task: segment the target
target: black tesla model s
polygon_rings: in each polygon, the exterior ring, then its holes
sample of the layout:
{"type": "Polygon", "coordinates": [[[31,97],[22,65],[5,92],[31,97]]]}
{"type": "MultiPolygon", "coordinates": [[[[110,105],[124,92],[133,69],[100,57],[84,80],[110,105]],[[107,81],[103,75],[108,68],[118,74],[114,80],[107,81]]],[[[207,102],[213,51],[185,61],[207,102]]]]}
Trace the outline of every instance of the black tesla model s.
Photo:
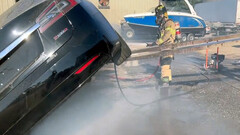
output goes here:
{"type": "Polygon", "coordinates": [[[100,12],[89,2],[85,0],[21,0],[0,16],[0,135],[12,135],[23,134],[52,109],[65,98],[81,86],[105,64],[112,61],[118,66],[132,54],[127,45],[122,39],[114,30],[100,12]]]}

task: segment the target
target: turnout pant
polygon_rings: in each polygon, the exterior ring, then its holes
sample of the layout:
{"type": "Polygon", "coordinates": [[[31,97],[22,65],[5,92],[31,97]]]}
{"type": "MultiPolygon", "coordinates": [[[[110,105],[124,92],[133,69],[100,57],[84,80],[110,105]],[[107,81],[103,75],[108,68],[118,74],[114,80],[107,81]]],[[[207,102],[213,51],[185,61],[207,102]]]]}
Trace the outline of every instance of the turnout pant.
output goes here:
{"type": "Polygon", "coordinates": [[[171,67],[171,63],[173,59],[173,55],[167,55],[169,56],[164,56],[160,58],[161,70],[161,80],[164,81],[172,81],[172,74],[171,67]]]}

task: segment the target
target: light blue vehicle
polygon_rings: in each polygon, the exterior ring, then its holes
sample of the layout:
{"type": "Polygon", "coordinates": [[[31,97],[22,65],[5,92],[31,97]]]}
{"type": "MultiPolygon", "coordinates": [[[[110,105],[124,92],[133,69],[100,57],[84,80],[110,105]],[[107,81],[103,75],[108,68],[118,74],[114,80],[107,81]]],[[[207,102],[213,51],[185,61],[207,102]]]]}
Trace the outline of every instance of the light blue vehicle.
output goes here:
{"type": "MultiPolygon", "coordinates": [[[[180,25],[180,29],[181,33],[182,41],[192,40],[196,37],[202,37],[205,35],[206,31],[206,26],[205,22],[202,18],[198,16],[192,6],[189,2],[188,0],[179,0],[177,1],[167,1],[163,3],[166,7],[168,12],[169,18],[173,20],[174,22],[178,22],[180,25]]],[[[155,7],[151,8],[148,12],[139,14],[132,14],[124,16],[124,18],[126,22],[122,24],[122,30],[123,34],[126,38],[131,39],[135,37],[143,36],[145,37],[149,35],[149,36],[156,37],[157,33],[157,29],[158,27],[155,23],[156,18],[155,13],[155,7]]]]}

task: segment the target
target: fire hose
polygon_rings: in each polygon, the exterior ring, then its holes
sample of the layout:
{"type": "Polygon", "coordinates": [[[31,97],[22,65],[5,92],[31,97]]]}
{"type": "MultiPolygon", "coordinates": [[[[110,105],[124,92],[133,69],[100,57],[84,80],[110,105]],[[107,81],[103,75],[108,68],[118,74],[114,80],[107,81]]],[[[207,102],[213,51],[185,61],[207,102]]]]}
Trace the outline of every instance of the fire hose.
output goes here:
{"type": "MultiPolygon", "coordinates": [[[[159,58],[162,56],[171,55],[181,53],[187,53],[195,51],[204,49],[204,48],[216,45],[224,45],[229,42],[239,42],[240,40],[240,35],[238,34],[234,35],[232,35],[224,37],[219,37],[206,40],[188,42],[186,43],[174,44],[171,46],[166,46],[156,47],[146,48],[138,50],[132,52],[133,54],[145,52],[154,52],[152,54],[136,57],[131,57],[127,60],[130,61],[146,58],[154,56],[160,55],[159,58]]],[[[117,84],[119,88],[121,93],[126,101],[130,104],[136,106],[144,106],[164,99],[161,98],[148,103],[143,104],[139,104],[131,102],[127,97],[123,91],[123,90],[121,87],[119,80],[126,80],[129,78],[124,78],[118,77],[117,69],[115,64],[114,63],[115,77],[116,75],[117,84]]],[[[138,79],[131,79],[139,82],[143,82],[149,80],[154,77],[154,76],[157,72],[160,66],[160,60],[159,63],[156,68],[154,72],[150,75],[146,77],[138,79]]],[[[196,91],[194,90],[193,90],[191,91],[196,91]]]]}

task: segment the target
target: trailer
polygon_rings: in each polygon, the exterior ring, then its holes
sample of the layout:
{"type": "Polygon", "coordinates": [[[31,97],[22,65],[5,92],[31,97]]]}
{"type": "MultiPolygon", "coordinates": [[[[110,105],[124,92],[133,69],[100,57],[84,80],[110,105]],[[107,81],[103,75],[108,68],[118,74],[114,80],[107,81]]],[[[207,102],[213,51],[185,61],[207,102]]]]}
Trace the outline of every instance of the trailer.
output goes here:
{"type": "Polygon", "coordinates": [[[218,36],[220,35],[237,33],[239,31],[240,21],[240,4],[239,0],[216,0],[218,1],[214,1],[203,3],[197,4],[195,7],[196,12],[206,21],[208,25],[211,29],[211,33],[216,33],[214,34],[218,36]]]}

